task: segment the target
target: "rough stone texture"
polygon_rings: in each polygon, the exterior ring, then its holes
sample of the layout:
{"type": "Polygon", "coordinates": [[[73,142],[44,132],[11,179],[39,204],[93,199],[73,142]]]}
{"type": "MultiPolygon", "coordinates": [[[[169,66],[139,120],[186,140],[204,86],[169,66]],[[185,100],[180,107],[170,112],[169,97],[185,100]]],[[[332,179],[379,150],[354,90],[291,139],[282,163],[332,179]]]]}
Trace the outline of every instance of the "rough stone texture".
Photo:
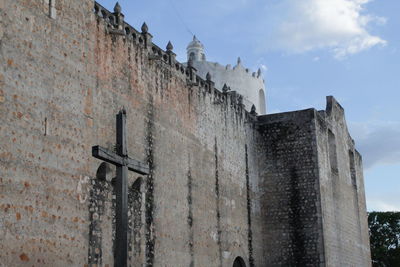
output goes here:
{"type": "Polygon", "coordinates": [[[0,2],[0,199],[0,262],[6,266],[112,266],[115,229],[114,169],[91,156],[91,147],[98,144],[113,151],[115,142],[115,115],[123,106],[127,111],[127,140],[131,157],[150,164],[150,175],[142,177],[129,171],[129,261],[134,266],[231,266],[238,256],[244,259],[246,266],[273,266],[279,263],[271,249],[272,241],[281,244],[286,257],[282,262],[293,264],[318,261],[328,266],[367,265],[369,261],[361,162],[360,156],[355,152],[354,172],[348,165],[348,148],[345,141],[337,144],[345,153],[343,163],[339,160],[339,176],[346,180],[355,172],[357,179],[357,196],[348,184],[330,185],[327,145],[323,132],[330,118],[335,128],[345,121],[342,117],[317,116],[315,111],[301,111],[289,123],[285,114],[256,117],[246,112],[236,93],[224,94],[214,89],[212,81],[206,81],[194,75],[191,69],[177,62],[173,53],[163,51],[151,42],[151,35],[146,32],[140,33],[100,6],[89,0],[54,0],[57,15],[51,19],[48,0],[6,0],[0,2]],[[294,173],[284,171],[278,161],[289,158],[290,164],[304,168],[294,173]],[[272,130],[292,132],[279,141],[286,150],[279,150],[272,130]],[[268,186],[268,179],[289,178],[286,190],[275,184],[268,186]],[[270,223],[289,211],[295,216],[276,225],[270,223]],[[345,240],[358,240],[359,253],[350,253],[351,242],[345,240]],[[270,150],[273,146],[286,155],[273,159],[270,150]],[[273,240],[265,239],[274,229],[280,229],[273,240]],[[349,198],[355,207],[343,207],[349,198]],[[336,207],[347,208],[342,215],[336,207]],[[307,165],[301,166],[295,160],[300,160],[307,165]],[[291,141],[298,150],[290,149],[291,141]],[[340,197],[336,195],[347,187],[340,197]],[[337,239],[335,233],[340,233],[341,239],[337,239]],[[278,209],[279,198],[283,205],[278,209]]]}
{"type": "Polygon", "coordinates": [[[327,111],[320,111],[316,121],[316,125],[318,152],[318,167],[320,174],[320,184],[322,208],[322,217],[324,233],[324,241],[327,266],[337,265],[342,266],[346,265],[353,266],[370,266],[370,254],[368,229],[361,157],[354,147],[354,142],[349,135],[344,116],[344,109],[337,103],[333,97],[327,97],[327,111]],[[336,160],[331,158],[336,156],[336,160]]]}
{"type": "Polygon", "coordinates": [[[278,265],[291,266],[370,266],[370,256],[367,219],[362,170],[361,157],[354,147],[354,142],[349,135],[345,121],[343,108],[331,97],[327,97],[327,111],[317,111],[313,109],[262,116],[258,118],[258,125],[261,136],[258,141],[261,152],[259,156],[260,186],[264,189],[259,197],[261,222],[263,226],[260,231],[263,239],[271,241],[263,243],[263,253],[265,262],[261,262],[260,266],[278,265]]]}
{"type": "Polygon", "coordinates": [[[261,186],[264,190],[260,198],[263,221],[263,239],[269,241],[264,243],[264,257],[266,261],[263,265],[284,266],[323,266],[323,243],[319,189],[319,181],[317,165],[315,131],[314,123],[315,117],[315,109],[268,115],[259,118],[259,130],[262,134],[258,144],[262,152],[259,161],[261,186]]]}

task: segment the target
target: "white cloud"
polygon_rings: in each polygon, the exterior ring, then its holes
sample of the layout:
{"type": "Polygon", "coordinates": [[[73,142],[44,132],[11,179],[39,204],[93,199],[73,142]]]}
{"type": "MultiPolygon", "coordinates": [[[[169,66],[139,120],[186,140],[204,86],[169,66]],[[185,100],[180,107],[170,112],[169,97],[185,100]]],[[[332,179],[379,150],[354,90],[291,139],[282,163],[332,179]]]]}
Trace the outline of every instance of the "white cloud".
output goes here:
{"type": "Polygon", "coordinates": [[[372,198],[373,199],[367,198],[367,210],[370,211],[379,211],[383,212],[388,211],[400,211],[400,205],[398,206],[392,204],[385,200],[372,198]]]}
{"type": "Polygon", "coordinates": [[[263,72],[261,73],[266,73],[268,71],[268,67],[265,63],[265,59],[262,57],[258,59],[257,58],[256,64],[251,67],[251,68],[255,70],[259,69],[263,72]]]}
{"type": "Polygon", "coordinates": [[[375,165],[384,164],[400,164],[400,122],[370,122],[366,123],[350,123],[349,126],[351,134],[356,141],[356,146],[363,156],[363,163],[365,168],[367,169],[375,165]]]}
{"type": "Polygon", "coordinates": [[[269,46],[295,53],[300,53],[312,50],[327,48],[333,52],[336,58],[342,58],[368,49],[377,45],[385,45],[386,41],[379,37],[373,35],[368,32],[368,25],[372,23],[381,24],[385,23],[386,19],[369,14],[365,14],[365,5],[371,0],[304,0],[300,1],[286,0],[282,0],[279,4],[269,9],[268,13],[274,13],[280,16],[273,19],[275,29],[269,38],[269,46]]]}

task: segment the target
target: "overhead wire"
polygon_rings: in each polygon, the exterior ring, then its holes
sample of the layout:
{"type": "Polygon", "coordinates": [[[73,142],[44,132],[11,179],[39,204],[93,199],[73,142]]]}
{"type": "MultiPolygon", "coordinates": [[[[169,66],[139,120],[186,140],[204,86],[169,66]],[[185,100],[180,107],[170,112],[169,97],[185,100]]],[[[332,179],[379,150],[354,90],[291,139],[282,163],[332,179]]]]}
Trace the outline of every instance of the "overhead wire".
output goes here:
{"type": "Polygon", "coordinates": [[[193,37],[194,35],[193,33],[185,22],[180,14],[180,13],[172,0],[169,0],[169,1],[171,4],[172,9],[173,9],[176,14],[182,25],[191,36],[193,37]]]}

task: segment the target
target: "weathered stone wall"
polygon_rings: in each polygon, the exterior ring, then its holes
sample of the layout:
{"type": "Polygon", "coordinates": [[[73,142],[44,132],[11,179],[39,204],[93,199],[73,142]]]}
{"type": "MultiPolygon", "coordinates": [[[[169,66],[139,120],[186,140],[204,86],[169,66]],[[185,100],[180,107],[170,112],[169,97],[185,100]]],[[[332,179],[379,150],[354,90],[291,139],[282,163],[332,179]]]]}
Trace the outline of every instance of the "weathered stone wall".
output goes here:
{"type": "Polygon", "coordinates": [[[89,214],[87,201],[90,177],[95,175],[98,163],[91,160],[90,151],[94,136],[90,97],[96,83],[95,75],[87,75],[94,72],[93,41],[88,34],[94,28],[94,17],[91,13],[93,1],[81,1],[57,0],[56,5],[59,15],[56,20],[49,18],[49,6],[46,1],[32,0],[0,0],[0,122],[0,240],[0,262],[5,266],[82,266],[87,263],[88,245],[89,214]]]}
{"type": "Polygon", "coordinates": [[[354,142],[349,135],[345,121],[343,108],[337,103],[333,97],[327,97],[327,111],[320,111],[316,121],[318,152],[318,157],[322,203],[322,217],[324,232],[324,238],[327,266],[371,266],[370,257],[367,218],[361,160],[360,156],[354,147],[354,142]]]}
{"type": "Polygon", "coordinates": [[[267,115],[258,118],[258,125],[261,136],[258,142],[260,148],[259,169],[261,193],[260,198],[261,205],[260,222],[263,226],[262,235],[264,242],[263,261],[257,266],[324,266],[323,240],[319,188],[319,175],[318,170],[315,128],[314,122],[316,114],[314,109],[300,111],[267,115]]]}
{"type": "MultiPolygon", "coordinates": [[[[341,198],[334,199],[340,190],[350,188],[340,184],[329,186],[329,153],[323,120],[314,110],[263,116],[258,119],[246,112],[236,93],[223,94],[214,88],[214,84],[193,75],[193,70],[177,62],[172,51],[164,51],[152,43],[145,26],[140,32],[116,19],[121,14],[112,14],[90,0],[53,0],[50,5],[48,0],[6,0],[0,2],[0,200],[0,262],[6,266],[112,266],[115,228],[114,168],[92,157],[91,147],[98,144],[113,151],[115,144],[115,114],[124,106],[127,112],[128,149],[130,157],[149,163],[151,174],[145,177],[129,172],[129,260],[133,265],[160,266],[231,266],[237,256],[242,257],[248,266],[323,264],[323,249],[333,265],[347,264],[336,260],[342,252],[354,264],[363,254],[367,262],[368,252],[362,177],[361,157],[354,151],[354,167],[338,168],[338,175],[347,178],[353,173],[357,184],[357,194],[349,189],[341,198]],[[341,249],[334,233],[341,233],[341,240],[359,234],[360,252],[351,259],[349,242],[341,249]],[[349,207],[342,216],[335,209],[344,207],[349,199],[356,206],[356,194],[358,198],[359,217],[349,207]],[[359,219],[361,232],[355,231],[359,219]],[[330,230],[321,235],[322,226],[330,230]],[[323,197],[320,203],[320,187],[323,197]]],[[[341,117],[331,119],[338,122],[338,128],[342,127],[341,117]]],[[[338,159],[339,166],[349,164],[338,159]]],[[[336,153],[348,153],[346,148],[336,153]]]]}
{"type": "Polygon", "coordinates": [[[129,218],[129,256],[132,263],[145,263],[149,266],[230,266],[238,255],[243,257],[248,265],[251,255],[250,181],[256,172],[255,155],[247,155],[253,150],[250,118],[233,94],[223,95],[211,88],[212,84],[199,80],[198,85],[188,86],[196,81],[182,65],[176,63],[173,56],[152,45],[149,34],[132,31],[126,36],[109,30],[106,22],[93,14],[93,1],[56,0],[57,17],[50,19],[47,1],[7,0],[1,5],[1,90],[0,163],[1,199],[0,222],[1,226],[0,261],[7,266],[56,266],[113,265],[114,199],[113,180],[115,170],[91,156],[91,146],[98,145],[113,149],[115,142],[115,115],[123,106],[127,111],[128,148],[130,157],[150,163],[151,174],[138,180],[138,175],[129,172],[129,218]]]}
{"type": "MultiPolygon", "coordinates": [[[[308,110],[262,116],[258,118],[258,126],[261,136],[258,140],[260,146],[259,181],[261,189],[259,198],[260,208],[260,223],[264,225],[261,231],[264,241],[263,252],[264,258],[260,266],[290,265],[359,266],[371,266],[370,255],[361,157],[354,147],[354,143],[347,130],[343,109],[333,97],[328,97],[326,111],[308,110]]],[[[255,207],[254,212],[258,211],[255,207]]]]}

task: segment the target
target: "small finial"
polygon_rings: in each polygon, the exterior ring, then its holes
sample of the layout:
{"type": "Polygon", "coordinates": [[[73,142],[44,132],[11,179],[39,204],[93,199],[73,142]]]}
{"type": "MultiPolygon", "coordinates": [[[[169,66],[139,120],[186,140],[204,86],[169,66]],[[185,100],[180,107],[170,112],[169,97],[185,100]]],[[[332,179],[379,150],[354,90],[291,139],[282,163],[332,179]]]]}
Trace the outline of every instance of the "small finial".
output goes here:
{"type": "Polygon", "coordinates": [[[227,85],[225,84],[227,83],[224,84],[222,89],[223,93],[225,93],[229,90],[227,85]]]}
{"type": "Polygon", "coordinates": [[[115,6],[114,7],[114,12],[118,14],[122,13],[121,12],[121,5],[120,7],[119,2],[116,2],[115,6]]]}
{"type": "Polygon", "coordinates": [[[206,75],[206,80],[209,81],[211,81],[211,75],[208,71],[206,75]]]}
{"type": "Polygon", "coordinates": [[[120,112],[121,112],[121,113],[126,115],[126,110],[124,106],[123,107],[120,112]]]}
{"type": "Polygon", "coordinates": [[[197,37],[195,36],[197,35],[193,35],[193,41],[198,41],[197,37]]]}
{"type": "Polygon", "coordinates": [[[255,115],[256,113],[256,108],[254,104],[253,104],[251,108],[250,114],[255,115]]]}
{"type": "Polygon", "coordinates": [[[173,46],[171,42],[169,41],[166,47],[167,51],[172,51],[173,50],[173,46]]]}
{"type": "Polygon", "coordinates": [[[144,22],[141,28],[142,33],[147,33],[148,31],[148,27],[146,23],[144,22]]]}
{"type": "Polygon", "coordinates": [[[241,58],[239,56],[237,60],[237,65],[240,65],[241,61],[241,58]]]}
{"type": "Polygon", "coordinates": [[[260,68],[258,68],[257,75],[257,77],[260,77],[261,76],[261,72],[262,73],[260,68]]]}

